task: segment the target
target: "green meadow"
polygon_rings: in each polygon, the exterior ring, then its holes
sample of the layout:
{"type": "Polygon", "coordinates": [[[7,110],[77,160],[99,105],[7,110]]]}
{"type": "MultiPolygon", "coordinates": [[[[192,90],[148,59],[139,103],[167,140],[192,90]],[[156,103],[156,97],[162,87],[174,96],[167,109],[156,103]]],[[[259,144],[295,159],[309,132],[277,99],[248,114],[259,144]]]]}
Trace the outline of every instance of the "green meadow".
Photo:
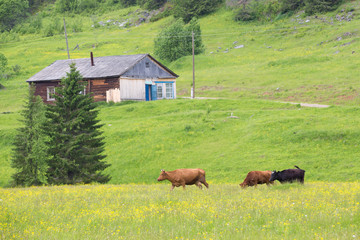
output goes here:
{"type": "MultiPolygon", "coordinates": [[[[264,239],[360,239],[359,191],[360,167],[359,157],[360,133],[359,103],[360,81],[359,0],[346,2],[334,12],[307,17],[301,12],[289,17],[281,17],[271,22],[238,23],[233,21],[233,12],[224,7],[213,13],[199,19],[206,52],[195,57],[196,75],[196,96],[214,99],[189,99],[192,80],[192,56],[184,57],[174,62],[160,61],[180,76],[177,80],[177,99],[147,102],[98,103],[105,142],[106,161],[112,165],[104,171],[112,177],[108,185],[57,186],[7,189],[14,171],[11,167],[12,143],[17,128],[21,126],[20,115],[28,88],[27,79],[56,60],[67,58],[65,39],[61,33],[47,38],[42,33],[19,35],[17,41],[0,42],[0,52],[6,56],[9,66],[20,65],[20,70],[10,78],[0,82],[6,88],[0,90],[0,239],[264,239]],[[242,182],[248,172],[254,170],[284,170],[295,165],[305,170],[305,185],[289,184],[242,189],[237,185],[242,182]],[[202,190],[190,185],[184,192],[180,187],[170,192],[170,182],[156,182],[161,169],[173,170],[178,168],[204,168],[210,188],[202,190]],[[328,104],[329,108],[308,108],[289,102],[328,104]],[[343,15],[350,9],[354,9],[351,22],[336,20],[336,15],[343,15]]],[[[95,57],[100,56],[146,53],[153,54],[154,40],[159,32],[175,20],[171,16],[158,21],[124,29],[111,25],[103,27],[91,27],[95,22],[128,18],[138,7],[86,14],[66,15],[71,58],[87,58],[93,52],[95,57]]],[[[64,16],[51,13],[51,4],[41,12],[45,25],[55,21],[61,22],[64,16]]]]}
{"type": "Polygon", "coordinates": [[[261,186],[255,189],[241,190],[237,184],[215,184],[202,191],[193,186],[187,187],[186,191],[179,189],[169,192],[170,186],[162,185],[142,185],[138,184],[110,185],[41,187],[22,189],[0,189],[0,239],[193,239],[338,239],[359,239],[360,209],[359,183],[323,183],[307,183],[303,186],[286,184],[271,187],[261,186]]]}

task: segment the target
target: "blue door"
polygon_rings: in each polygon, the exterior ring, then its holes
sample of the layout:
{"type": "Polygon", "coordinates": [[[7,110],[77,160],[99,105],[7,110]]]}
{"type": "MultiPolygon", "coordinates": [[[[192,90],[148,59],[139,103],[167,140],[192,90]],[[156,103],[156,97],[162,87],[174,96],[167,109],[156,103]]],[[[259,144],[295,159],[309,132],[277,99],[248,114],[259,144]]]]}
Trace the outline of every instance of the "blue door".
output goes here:
{"type": "Polygon", "coordinates": [[[157,90],[156,85],[154,85],[146,84],[145,87],[145,97],[146,101],[158,100],[157,99],[157,90]]]}
{"type": "Polygon", "coordinates": [[[151,101],[151,85],[146,84],[145,87],[145,97],[146,101],[151,101]]]}
{"type": "Polygon", "coordinates": [[[157,100],[157,86],[155,85],[151,85],[151,99],[153,100],[157,100]]]}

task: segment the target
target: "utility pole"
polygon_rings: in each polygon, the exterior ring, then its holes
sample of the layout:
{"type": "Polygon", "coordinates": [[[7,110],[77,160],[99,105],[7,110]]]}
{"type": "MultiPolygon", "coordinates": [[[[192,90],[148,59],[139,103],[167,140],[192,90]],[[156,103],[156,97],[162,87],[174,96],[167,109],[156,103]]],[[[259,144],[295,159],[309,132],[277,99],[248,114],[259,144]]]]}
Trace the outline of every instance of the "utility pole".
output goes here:
{"type": "Polygon", "coordinates": [[[194,33],[192,30],[192,49],[193,65],[193,79],[192,94],[193,92],[192,97],[194,100],[195,96],[195,65],[194,50],[194,33]]]}
{"type": "Polygon", "coordinates": [[[65,38],[66,39],[67,51],[68,59],[70,59],[69,50],[68,43],[67,34],[66,27],[65,18],[63,18],[64,24],[65,38]]]}

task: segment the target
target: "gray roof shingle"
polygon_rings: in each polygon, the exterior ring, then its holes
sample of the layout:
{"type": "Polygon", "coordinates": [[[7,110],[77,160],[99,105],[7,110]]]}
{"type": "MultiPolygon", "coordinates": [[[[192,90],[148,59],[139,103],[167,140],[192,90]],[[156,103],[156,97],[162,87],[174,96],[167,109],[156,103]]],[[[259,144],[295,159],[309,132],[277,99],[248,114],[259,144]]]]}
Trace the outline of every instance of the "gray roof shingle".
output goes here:
{"type": "MultiPolygon", "coordinates": [[[[148,54],[138,54],[136,55],[120,55],[116,56],[94,57],[94,66],[91,66],[91,61],[90,57],[88,58],[76,59],[58,60],[54,62],[45,68],[28,79],[27,82],[42,81],[60,80],[65,77],[67,72],[70,72],[69,64],[75,63],[77,69],[83,77],[85,79],[105,78],[110,77],[119,77],[125,72],[132,67],[141,60],[147,56],[148,56],[161,65],[161,64],[154,59],[148,54]]],[[[171,73],[174,74],[173,72],[162,65],[165,68],[171,73]]]]}

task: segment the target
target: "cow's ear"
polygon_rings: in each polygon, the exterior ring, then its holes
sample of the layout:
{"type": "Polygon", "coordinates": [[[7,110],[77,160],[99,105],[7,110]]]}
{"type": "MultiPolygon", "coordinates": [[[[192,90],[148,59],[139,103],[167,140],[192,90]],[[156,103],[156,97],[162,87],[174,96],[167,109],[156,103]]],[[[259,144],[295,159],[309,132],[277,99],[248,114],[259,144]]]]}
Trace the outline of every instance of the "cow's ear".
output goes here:
{"type": "Polygon", "coordinates": [[[161,169],[161,172],[165,172],[165,170],[163,169],[161,169]]]}

